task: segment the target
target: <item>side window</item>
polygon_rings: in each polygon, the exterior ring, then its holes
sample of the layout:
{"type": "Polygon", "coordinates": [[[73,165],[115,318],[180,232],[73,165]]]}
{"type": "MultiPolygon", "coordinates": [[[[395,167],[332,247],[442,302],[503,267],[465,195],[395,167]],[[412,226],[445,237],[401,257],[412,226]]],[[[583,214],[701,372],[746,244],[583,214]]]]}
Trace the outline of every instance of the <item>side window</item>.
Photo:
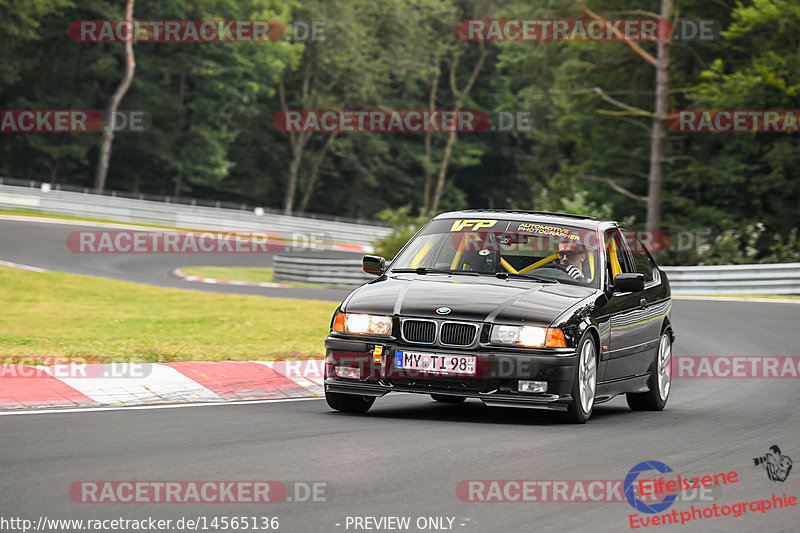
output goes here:
{"type": "Polygon", "coordinates": [[[622,233],[624,238],[624,242],[633,260],[636,272],[644,274],[645,283],[654,281],[655,271],[654,263],[642,244],[638,239],[635,233],[623,228],[622,233]]]}
{"type": "Polygon", "coordinates": [[[606,265],[607,276],[610,284],[612,283],[615,276],[620,273],[628,273],[635,272],[627,254],[618,229],[613,229],[605,231],[604,236],[607,260],[606,265]]]}

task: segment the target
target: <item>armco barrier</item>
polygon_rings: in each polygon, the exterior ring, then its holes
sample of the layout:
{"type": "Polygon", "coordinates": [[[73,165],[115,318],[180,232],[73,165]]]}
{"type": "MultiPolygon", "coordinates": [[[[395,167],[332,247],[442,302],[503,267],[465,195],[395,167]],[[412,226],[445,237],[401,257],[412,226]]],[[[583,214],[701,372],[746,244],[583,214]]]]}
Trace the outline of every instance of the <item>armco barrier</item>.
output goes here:
{"type": "Polygon", "coordinates": [[[390,233],[390,228],[382,226],[313,218],[306,216],[287,216],[258,209],[242,210],[173,203],[59,190],[49,190],[45,187],[23,187],[0,184],[0,207],[23,209],[33,209],[49,213],[100,218],[142,224],[153,224],[193,229],[224,231],[265,231],[278,232],[290,239],[294,235],[303,235],[318,239],[331,239],[336,242],[368,246],[377,239],[390,233]]]}
{"type": "Polygon", "coordinates": [[[748,294],[771,295],[800,295],[800,263],[729,265],[713,266],[664,267],[672,286],[672,292],[676,294],[748,294]]]}
{"type": "Polygon", "coordinates": [[[298,282],[319,284],[337,287],[354,287],[376,277],[363,272],[361,260],[341,259],[327,259],[305,258],[277,255],[274,260],[274,275],[273,280],[277,282],[298,282]]]}
{"type": "MultiPolygon", "coordinates": [[[[800,263],[781,264],[671,267],[662,267],[669,278],[673,294],[749,294],[772,295],[800,295],[800,263]]],[[[274,281],[283,282],[301,282],[348,287],[354,287],[375,277],[361,271],[361,260],[323,260],[276,256],[274,281]]]]}

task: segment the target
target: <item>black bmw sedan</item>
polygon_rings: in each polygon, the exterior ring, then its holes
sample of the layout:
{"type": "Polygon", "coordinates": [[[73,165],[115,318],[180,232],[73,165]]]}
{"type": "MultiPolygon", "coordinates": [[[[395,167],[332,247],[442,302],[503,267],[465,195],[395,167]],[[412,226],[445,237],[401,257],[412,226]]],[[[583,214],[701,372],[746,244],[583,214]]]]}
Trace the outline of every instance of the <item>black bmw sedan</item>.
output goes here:
{"type": "Polygon", "coordinates": [[[648,252],[654,234],[623,229],[613,221],[556,213],[482,210],[445,213],[434,218],[409,241],[388,266],[382,257],[364,256],[363,270],[378,277],[353,291],[335,312],[326,344],[325,396],[330,408],[346,412],[366,412],[377,398],[391,392],[426,393],[439,402],[458,403],[472,397],[488,406],[536,408],[563,411],[568,421],[585,423],[596,405],[623,393],[634,410],[662,410],[670,394],[673,332],[670,320],[671,296],[668,280],[648,252]]]}

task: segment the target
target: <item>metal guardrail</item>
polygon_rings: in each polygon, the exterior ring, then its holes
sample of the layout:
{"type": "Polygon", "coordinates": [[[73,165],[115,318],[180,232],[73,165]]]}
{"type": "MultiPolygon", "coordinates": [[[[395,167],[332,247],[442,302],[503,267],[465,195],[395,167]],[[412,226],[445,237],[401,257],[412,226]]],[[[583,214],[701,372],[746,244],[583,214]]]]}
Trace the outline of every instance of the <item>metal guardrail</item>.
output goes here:
{"type": "Polygon", "coordinates": [[[786,263],[782,264],[762,264],[676,267],[661,267],[667,272],[674,294],[746,294],[769,295],[800,295],[800,263],[786,263]]]}
{"type": "MultiPolygon", "coordinates": [[[[300,235],[369,247],[374,240],[388,235],[392,229],[384,226],[300,216],[287,216],[260,208],[248,209],[237,209],[168,202],[169,197],[162,197],[161,201],[139,198],[91,194],[86,189],[82,192],[51,189],[48,185],[33,181],[27,182],[29,186],[6,185],[2,182],[22,183],[18,180],[0,179],[0,207],[37,210],[49,213],[110,219],[123,222],[223,231],[266,231],[277,232],[289,237],[300,235]]],[[[800,295],[800,263],[770,264],[674,267],[661,267],[669,276],[674,294],[725,294],[800,295]]],[[[293,258],[277,256],[275,268],[275,281],[303,282],[346,287],[357,286],[373,277],[361,271],[361,260],[330,260],[293,258]]]]}
{"type": "Polygon", "coordinates": [[[248,210],[182,204],[134,198],[129,198],[50,189],[46,184],[37,188],[0,184],[0,207],[37,210],[48,213],[90,217],[142,224],[153,224],[183,228],[222,231],[266,231],[277,232],[289,237],[296,235],[316,236],[321,239],[364,246],[369,246],[373,241],[390,233],[391,229],[384,226],[298,216],[288,216],[256,208],[248,210]]]}
{"type": "MultiPolygon", "coordinates": [[[[800,295],[800,263],[780,264],[730,265],[721,266],[661,267],[667,274],[673,294],[744,294],[767,295],[800,295]]],[[[279,256],[275,257],[275,271],[274,280],[282,282],[302,282],[347,287],[354,287],[375,278],[361,271],[361,260],[332,260],[279,256]]]]}
{"type": "Polygon", "coordinates": [[[274,273],[273,280],[277,282],[298,282],[318,284],[337,287],[355,287],[376,277],[362,271],[362,260],[342,259],[328,259],[306,258],[277,255],[274,259],[274,273]]]}

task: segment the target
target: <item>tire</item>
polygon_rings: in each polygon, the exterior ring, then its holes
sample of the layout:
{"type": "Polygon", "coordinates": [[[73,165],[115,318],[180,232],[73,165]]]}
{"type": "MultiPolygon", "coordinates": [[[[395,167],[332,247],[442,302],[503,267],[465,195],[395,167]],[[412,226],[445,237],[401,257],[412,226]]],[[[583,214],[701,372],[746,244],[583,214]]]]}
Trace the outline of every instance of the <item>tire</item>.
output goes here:
{"type": "Polygon", "coordinates": [[[435,394],[430,394],[432,399],[437,402],[454,404],[463,403],[467,398],[463,396],[455,396],[435,394]]]}
{"type": "Polygon", "coordinates": [[[350,413],[366,413],[371,407],[375,401],[375,397],[327,392],[325,396],[327,404],[333,409],[338,411],[350,413]]]}
{"type": "Polygon", "coordinates": [[[587,332],[581,339],[577,353],[576,363],[571,393],[573,400],[569,405],[566,414],[566,418],[570,423],[584,424],[591,416],[594,405],[597,377],[597,350],[593,335],[587,332]]]}
{"type": "Polygon", "coordinates": [[[663,410],[668,400],[671,388],[672,356],[671,337],[668,330],[663,330],[657,351],[650,369],[650,376],[647,382],[649,388],[648,392],[626,394],[627,403],[632,410],[643,411],[658,411],[663,410]]]}

